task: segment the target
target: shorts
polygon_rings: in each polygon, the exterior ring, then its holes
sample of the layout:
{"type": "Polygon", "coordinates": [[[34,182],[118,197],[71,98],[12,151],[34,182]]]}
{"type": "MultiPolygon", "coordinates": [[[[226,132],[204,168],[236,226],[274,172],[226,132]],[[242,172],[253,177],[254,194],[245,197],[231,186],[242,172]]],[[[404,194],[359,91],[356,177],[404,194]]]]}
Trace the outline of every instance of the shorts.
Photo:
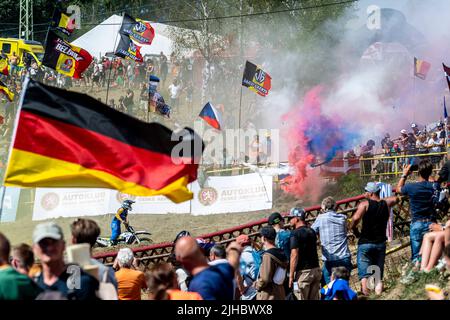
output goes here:
{"type": "Polygon", "coordinates": [[[358,245],[357,255],[357,259],[358,275],[360,280],[371,276],[375,273],[372,270],[376,267],[378,267],[380,272],[380,278],[382,281],[383,277],[385,260],[386,252],[386,244],[384,243],[375,244],[369,243],[358,245]]]}

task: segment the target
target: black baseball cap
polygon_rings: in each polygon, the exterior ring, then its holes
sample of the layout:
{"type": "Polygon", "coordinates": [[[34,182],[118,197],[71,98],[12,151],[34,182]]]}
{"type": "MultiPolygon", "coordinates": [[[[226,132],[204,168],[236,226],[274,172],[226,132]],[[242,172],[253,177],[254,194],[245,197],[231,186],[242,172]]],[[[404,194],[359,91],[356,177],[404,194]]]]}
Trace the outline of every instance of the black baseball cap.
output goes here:
{"type": "Polygon", "coordinates": [[[276,238],[276,230],[271,226],[264,226],[260,231],[260,235],[264,237],[269,240],[275,240],[276,238]]]}
{"type": "Polygon", "coordinates": [[[270,225],[274,225],[280,223],[283,219],[280,213],[276,212],[275,212],[271,214],[268,219],[268,224],[270,225]]]}

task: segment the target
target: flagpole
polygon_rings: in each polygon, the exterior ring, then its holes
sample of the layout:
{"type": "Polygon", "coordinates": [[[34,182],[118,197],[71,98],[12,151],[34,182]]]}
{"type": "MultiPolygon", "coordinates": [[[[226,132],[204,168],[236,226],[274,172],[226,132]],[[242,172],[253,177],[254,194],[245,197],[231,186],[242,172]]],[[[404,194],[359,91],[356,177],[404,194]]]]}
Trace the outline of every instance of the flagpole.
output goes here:
{"type": "MultiPolygon", "coordinates": [[[[112,57],[110,65],[108,78],[107,82],[107,86],[106,99],[105,104],[108,105],[109,88],[111,73],[113,59],[112,57]]],[[[119,34],[123,24],[124,17],[124,13],[122,13],[122,19],[121,26],[119,30],[116,34],[113,50],[113,54],[116,48],[117,38],[119,34]]]]}
{"type": "Polygon", "coordinates": [[[1,199],[0,214],[0,220],[1,222],[1,218],[3,213],[3,207],[6,190],[6,187],[4,186],[2,186],[2,194],[1,199]]]}
{"type": "MultiPolygon", "coordinates": [[[[237,157],[239,160],[240,154],[240,149],[241,145],[240,142],[241,132],[241,116],[242,98],[242,92],[243,94],[242,84],[240,90],[239,108],[238,128],[238,143],[238,153],[237,157]]],[[[244,153],[245,151],[245,141],[244,143],[244,153]]]]}

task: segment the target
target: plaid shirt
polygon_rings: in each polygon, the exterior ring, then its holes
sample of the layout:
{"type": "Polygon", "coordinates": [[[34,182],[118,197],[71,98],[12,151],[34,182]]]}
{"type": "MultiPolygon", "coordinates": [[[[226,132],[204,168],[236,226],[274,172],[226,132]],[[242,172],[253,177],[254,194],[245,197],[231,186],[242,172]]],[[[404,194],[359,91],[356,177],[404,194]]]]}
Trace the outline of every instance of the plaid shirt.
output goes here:
{"type": "Polygon", "coordinates": [[[319,234],[322,247],[322,261],[334,261],[343,259],[351,256],[347,241],[347,228],[346,215],[337,213],[333,211],[329,211],[319,215],[315,221],[311,228],[318,234],[319,234]]]}

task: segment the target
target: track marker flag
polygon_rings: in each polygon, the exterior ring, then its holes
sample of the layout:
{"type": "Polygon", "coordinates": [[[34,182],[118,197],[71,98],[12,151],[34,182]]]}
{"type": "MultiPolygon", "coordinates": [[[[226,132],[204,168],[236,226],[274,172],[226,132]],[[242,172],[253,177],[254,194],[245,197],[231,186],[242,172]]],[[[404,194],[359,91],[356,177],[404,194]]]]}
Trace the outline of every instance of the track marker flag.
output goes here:
{"type": "Polygon", "coordinates": [[[450,67],[449,67],[444,64],[443,65],[443,66],[446,77],[449,89],[450,91],[450,67]]]}
{"type": "Polygon", "coordinates": [[[14,93],[10,91],[6,85],[1,81],[0,82],[0,93],[6,94],[5,95],[11,103],[14,99],[14,93]]]}
{"type": "Polygon", "coordinates": [[[200,113],[199,116],[201,118],[211,126],[217,130],[221,130],[222,126],[222,118],[220,113],[209,101],[203,108],[200,113]]]}
{"type": "Polygon", "coordinates": [[[163,195],[177,203],[189,200],[193,196],[187,187],[188,183],[196,180],[198,164],[204,148],[203,140],[191,129],[186,128],[180,132],[174,132],[159,123],[146,123],[116,110],[87,95],[52,87],[27,79],[25,83],[4,181],[4,186],[33,187],[86,187],[115,189],[127,194],[139,196],[148,196],[163,195]]]}
{"type": "Polygon", "coordinates": [[[125,35],[129,36],[132,40],[140,44],[147,45],[151,44],[155,36],[155,31],[148,21],[146,21],[139,19],[135,19],[128,14],[124,13],[123,20],[119,33],[125,35]]]}
{"type": "Polygon", "coordinates": [[[415,56],[414,59],[414,75],[419,78],[423,80],[425,80],[428,73],[431,67],[431,64],[423,60],[417,59],[415,56]]]}
{"type": "Polygon", "coordinates": [[[51,27],[63,33],[68,36],[72,34],[75,29],[75,19],[72,18],[58,9],[55,9],[51,24],[51,27]]]}
{"type": "Polygon", "coordinates": [[[242,81],[242,85],[247,87],[251,90],[262,96],[266,96],[271,88],[271,78],[269,74],[264,71],[258,66],[248,61],[247,60],[242,81]]]}
{"type": "Polygon", "coordinates": [[[42,64],[57,71],[58,72],[64,75],[78,79],[82,77],[82,73],[88,68],[93,59],[89,52],[79,47],[73,45],[61,38],[54,32],[50,30],[48,33],[47,38],[45,53],[42,64]]]}

